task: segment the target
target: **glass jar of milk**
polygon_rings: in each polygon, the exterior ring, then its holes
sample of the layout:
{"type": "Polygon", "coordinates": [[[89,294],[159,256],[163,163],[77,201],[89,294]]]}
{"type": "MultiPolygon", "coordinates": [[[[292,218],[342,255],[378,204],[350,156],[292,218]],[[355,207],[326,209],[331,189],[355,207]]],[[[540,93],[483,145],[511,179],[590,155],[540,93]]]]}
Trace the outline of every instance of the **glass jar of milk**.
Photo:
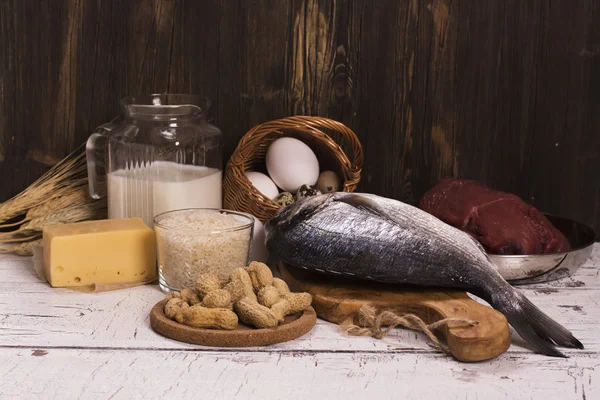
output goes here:
{"type": "Polygon", "coordinates": [[[93,198],[107,197],[109,218],[140,217],[152,228],[154,216],[167,211],[190,208],[222,208],[222,132],[207,120],[207,111],[210,107],[210,100],[200,96],[176,94],[155,94],[123,99],[121,103],[123,114],[122,122],[102,124],[87,142],[87,157],[90,194],[93,198]]]}

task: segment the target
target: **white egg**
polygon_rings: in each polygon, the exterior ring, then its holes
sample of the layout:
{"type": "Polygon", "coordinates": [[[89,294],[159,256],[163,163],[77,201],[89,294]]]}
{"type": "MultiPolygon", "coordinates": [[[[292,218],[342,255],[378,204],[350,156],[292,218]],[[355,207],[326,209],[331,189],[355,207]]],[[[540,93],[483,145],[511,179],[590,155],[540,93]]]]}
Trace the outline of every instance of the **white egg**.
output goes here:
{"type": "Polygon", "coordinates": [[[278,187],[284,191],[295,193],[304,184],[313,186],[317,182],[319,175],[319,163],[317,157],[307,144],[297,139],[289,137],[284,137],[276,140],[269,146],[266,155],[266,165],[269,176],[278,187]]]}
{"type": "Polygon", "coordinates": [[[259,219],[255,217],[255,220],[253,232],[253,236],[251,252],[249,261],[256,261],[266,263],[269,257],[269,253],[265,243],[265,231],[263,223],[259,219]]]}
{"type": "Polygon", "coordinates": [[[259,172],[252,171],[246,173],[246,175],[254,187],[265,196],[271,199],[275,198],[279,193],[277,187],[273,181],[268,176],[264,174],[259,172]]]}

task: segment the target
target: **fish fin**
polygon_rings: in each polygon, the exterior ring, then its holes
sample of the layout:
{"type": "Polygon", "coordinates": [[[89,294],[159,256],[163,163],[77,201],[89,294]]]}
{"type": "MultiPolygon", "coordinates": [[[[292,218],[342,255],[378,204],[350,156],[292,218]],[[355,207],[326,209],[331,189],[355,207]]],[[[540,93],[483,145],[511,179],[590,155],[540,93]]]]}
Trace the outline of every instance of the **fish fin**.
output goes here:
{"type": "Polygon", "coordinates": [[[505,296],[501,299],[490,303],[505,315],[509,322],[519,334],[525,340],[541,353],[549,356],[562,357],[567,358],[564,354],[554,347],[556,345],[568,348],[584,349],[584,345],[580,341],[574,337],[572,333],[544,313],[520,292],[514,291],[514,296],[505,296]]]}
{"type": "Polygon", "coordinates": [[[342,202],[350,205],[356,208],[370,213],[395,225],[398,225],[397,221],[394,220],[387,212],[387,211],[374,201],[364,196],[358,194],[350,193],[343,193],[344,195],[335,197],[334,201],[342,202]]]}

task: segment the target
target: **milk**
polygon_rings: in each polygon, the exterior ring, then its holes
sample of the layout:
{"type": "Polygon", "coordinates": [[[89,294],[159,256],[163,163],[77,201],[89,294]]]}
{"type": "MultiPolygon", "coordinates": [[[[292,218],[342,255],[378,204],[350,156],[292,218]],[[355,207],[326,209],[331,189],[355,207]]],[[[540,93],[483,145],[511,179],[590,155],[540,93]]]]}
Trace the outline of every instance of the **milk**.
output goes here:
{"type": "Polygon", "coordinates": [[[172,162],[157,161],[146,167],[116,170],[108,174],[108,218],[141,217],[149,227],[153,227],[153,218],[160,213],[177,209],[190,208],[222,208],[222,171],[218,169],[200,166],[185,165],[172,162]]]}

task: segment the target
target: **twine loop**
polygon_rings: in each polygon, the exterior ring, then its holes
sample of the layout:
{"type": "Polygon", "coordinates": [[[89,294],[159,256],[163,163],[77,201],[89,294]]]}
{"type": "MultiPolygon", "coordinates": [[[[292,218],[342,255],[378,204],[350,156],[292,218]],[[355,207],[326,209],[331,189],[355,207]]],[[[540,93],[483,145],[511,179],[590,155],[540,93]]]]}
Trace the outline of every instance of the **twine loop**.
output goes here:
{"type": "Polygon", "coordinates": [[[464,326],[469,328],[478,324],[478,322],[473,320],[458,318],[448,318],[442,319],[430,324],[426,324],[422,319],[415,315],[410,313],[399,315],[392,311],[386,310],[378,313],[375,307],[363,305],[358,312],[358,322],[360,326],[354,324],[352,318],[349,318],[340,324],[341,330],[350,335],[355,336],[368,336],[380,339],[384,337],[393,329],[399,326],[423,332],[433,343],[435,347],[448,354],[450,353],[447,346],[443,345],[433,332],[434,331],[444,326],[451,328],[464,326]]]}

